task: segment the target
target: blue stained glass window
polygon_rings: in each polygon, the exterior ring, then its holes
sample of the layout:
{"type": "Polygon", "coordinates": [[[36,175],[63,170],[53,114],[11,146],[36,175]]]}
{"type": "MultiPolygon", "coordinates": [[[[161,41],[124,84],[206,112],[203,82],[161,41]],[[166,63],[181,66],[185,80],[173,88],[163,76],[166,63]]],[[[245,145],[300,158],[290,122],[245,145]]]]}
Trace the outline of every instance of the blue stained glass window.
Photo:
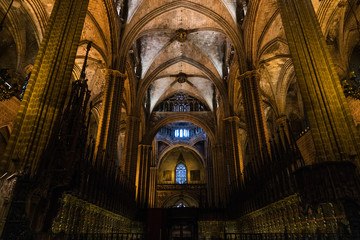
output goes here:
{"type": "Polygon", "coordinates": [[[187,129],[175,129],[174,134],[176,138],[183,138],[191,136],[189,134],[189,130],[187,129]]]}
{"type": "Polygon", "coordinates": [[[184,137],[189,137],[189,130],[185,129],[184,130],[184,137]]]}
{"type": "Polygon", "coordinates": [[[176,183],[181,184],[182,184],[186,183],[187,177],[187,172],[186,168],[184,164],[179,164],[176,168],[176,183]]]}

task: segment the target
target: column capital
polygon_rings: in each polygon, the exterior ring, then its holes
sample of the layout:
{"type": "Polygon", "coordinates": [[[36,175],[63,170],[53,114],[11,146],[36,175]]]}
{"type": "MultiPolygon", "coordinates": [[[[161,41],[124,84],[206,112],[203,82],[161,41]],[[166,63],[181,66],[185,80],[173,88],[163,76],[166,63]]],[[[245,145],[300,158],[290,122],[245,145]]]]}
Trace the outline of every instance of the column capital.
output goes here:
{"type": "Polygon", "coordinates": [[[123,80],[125,80],[127,78],[127,74],[123,73],[121,73],[121,72],[117,70],[113,70],[115,76],[118,77],[119,77],[123,80]]]}
{"type": "Polygon", "coordinates": [[[140,143],[138,146],[138,147],[147,148],[152,148],[152,145],[140,143]]]}
{"type": "Polygon", "coordinates": [[[282,115],[280,116],[276,119],[276,123],[279,125],[286,125],[286,123],[288,119],[289,118],[285,115],[282,115]]]}
{"type": "Polygon", "coordinates": [[[239,123],[240,122],[240,118],[237,116],[230,116],[223,119],[225,121],[234,122],[238,122],[239,123]]]}
{"type": "Polygon", "coordinates": [[[132,115],[128,115],[126,116],[126,120],[127,122],[131,121],[136,122],[134,121],[139,121],[140,123],[140,117],[138,116],[132,115]]]}
{"type": "Polygon", "coordinates": [[[120,77],[122,79],[126,79],[127,77],[127,75],[120,72],[120,71],[112,69],[105,69],[105,75],[107,76],[112,75],[116,77],[120,77]]]}
{"type": "Polygon", "coordinates": [[[255,70],[251,70],[244,73],[240,75],[237,79],[240,81],[244,79],[254,78],[260,80],[260,73],[257,69],[255,70]]]}

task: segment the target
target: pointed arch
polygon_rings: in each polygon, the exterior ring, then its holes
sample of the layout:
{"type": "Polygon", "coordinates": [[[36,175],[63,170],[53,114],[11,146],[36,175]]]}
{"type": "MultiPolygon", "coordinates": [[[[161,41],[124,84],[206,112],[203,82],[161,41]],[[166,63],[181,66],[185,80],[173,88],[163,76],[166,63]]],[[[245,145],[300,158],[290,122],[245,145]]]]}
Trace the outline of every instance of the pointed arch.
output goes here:
{"type": "MultiPolygon", "coordinates": [[[[123,72],[124,70],[125,62],[132,44],[146,24],[157,17],[165,13],[176,9],[182,7],[194,11],[203,15],[213,20],[219,24],[223,28],[225,33],[230,38],[233,43],[240,60],[241,59],[245,59],[245,52],[243,44],[243,40],[240,33],[239,29],[234,27],[226,21],[226,19],[212,10],[200,4],[188,1],[173,1],[153,10],[134,24],[131,29],[126,35],[123,39],[122,43],[122,47],[119,55],[120,57],[120,71],[123,72]]],[[[239,61],[241,72],[246,72],[247,67],[245,62],[239,61]]]]}

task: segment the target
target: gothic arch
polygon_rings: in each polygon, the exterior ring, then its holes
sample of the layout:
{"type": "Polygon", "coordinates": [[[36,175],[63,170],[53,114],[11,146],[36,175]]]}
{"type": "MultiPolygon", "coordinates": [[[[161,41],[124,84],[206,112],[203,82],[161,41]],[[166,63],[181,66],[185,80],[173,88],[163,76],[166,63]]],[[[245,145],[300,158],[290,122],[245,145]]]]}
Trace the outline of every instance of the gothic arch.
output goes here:
{"type": "Polygon", "coordinates": [[[157,132],[163,127],[173,122],[180,121],[185,121],[190,122],[202,128],[205,132],[209,138],[212,143],[216,144],[217,142],[215,136],[216,136],[213,130],[211,123],[210,123],[204,119],[205,118],[200,115],[198,116],[194,114],[180,113],[176,113],[164,118],[157,122],[152,126],[150,131],[146,132],[145,132],[143,140],[144,144],[146,143],[150,144],[154,138],[157,132]]]}
{"type": "Polygon", "coordinates": [[[260,57],[265,50],[262,49],[266,48],[265,49],[267,48],[266,45],[270,44],[268,43],[264,45],[266,46],[262,47],[261,49],[261,44],[262,44],[266,35],[271,27],[272,23],[274,22],[276,18],[280,16],[280,14],[279,9],[276,9],[276,10],[267,22],[259,37],[256,48],[256,53],[254,50],[253,55],[253,59],[256,60],[257,60],[256,63],[258,63],[258,59],[259,61],[260,57]]]}
{"type": "MultiPolygon", "coordinates": [[[[223,27],[225,31],[227,36],[229,36],[233,44],[240,59],[244,59],[245,53],[244,49],[242,45],[243,41],[240,33],[238,29],[234,29],[224,18],[213,11],[199,4],[188,1],[173,1],[153,10],[137,22],[126,35],[123,39],[122,44],[123,46],[119,55],[120,57],[120,71],[124,71],[125,62],[128,55],[129,50],[132,44],[139,34],[145,25],[157,17],[165,13],[177,9],[175,8],[183,7],[201,14],[213,20],[223,27]]],[[[247,68],[245,62],[239,61],[240,69],[244,72],[247,68]]]]}
{"type": "Polygon", "coordinates": [[[206,167],[206,164],[204,158],[200,152],[195,148],[192,146],[191,146],[184,144],[175,144],[177,145],[172,145],[167,148],[163,151],[159,157],[159,162],[158,160],[157,166],[158,168],[161,164],[161,162],[165,155],[171,151],[177,148],[182,147],[186,148],[194,152],[201,160],[204,167],[206,167]]]}
{"type": "Polygon", "coordinates": [[[280,115],[284,113],[286,104],[286,96],[289,88],[292,83],[296,81],[295,71],[293,66],[292,59],[288,59],[285,63],[281,71],[278,82],[276,88],[276,92],[279,97],[277,100],[278,101],[278,105],[279,113],[280,115]]]}
{"type": "Polygon", "coordinates": [[[169,197],[164,201],[162,206],[160,207],[167,208],[175,207],[175,204],[179,202],[179,200],[183,200],[186,203],[191,207],[199,207],[199,200],[194,196],[192,196],[188,194],[176,194],[178,195],[173,195],[169,197]]]}
{"type": "MultiPolygon", "coordinates": [[[[103,51],[100,46],[99,47],[96,43],[92,42],[91,47],[91,52],[90,50],[91,55],[90,55],[89,59],[92,60],[97,61],[101,61],[101,60],[106,64],[104,65],[108,65],[107,56],[108,54],[103,51]],[[97,51],[98,55],[99,53],[101,57],[101,59],[97,59],[97,58],[91,56],[92,55],[94,50],[97,51]]],[[[91,41],[87,40],[81,40],[79,44],[79,48],[81,47],[85,47],[86,49],[87,44],[91,41]]],[[[77,56],[78,59],[84,56],[77,56]]]]}
{"type": "Polygon", "coordinates": [[[223,101],[223,105],[226,113],[227,111],[228,113],[228,104],[227,92],[223,82],[218,79],[213,73],[213,72],[200,63],[188,58],[182,57],[178,57],[162,64],[157,68],[150,74],[141,82],[139,88],[138,86],[137,100],[136,107],[140,107],[144,101],[147,90],[152,82],[160,72],[172,65],[173,65],[179,62],[185,62],[190,64],[198,68],[204,72],[213,82],[219,91],[223,101]]]}

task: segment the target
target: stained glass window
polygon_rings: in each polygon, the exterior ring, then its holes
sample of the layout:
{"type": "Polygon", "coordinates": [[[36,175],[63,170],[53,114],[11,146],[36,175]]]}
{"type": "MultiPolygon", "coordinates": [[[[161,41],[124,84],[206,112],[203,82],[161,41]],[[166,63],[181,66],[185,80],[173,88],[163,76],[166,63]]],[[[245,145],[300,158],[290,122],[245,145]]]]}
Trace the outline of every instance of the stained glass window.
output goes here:
{"type": "Polygon", "coordinates": [[[175,137],[180,138],[190,137],[189,136],[189,130],[187,129],[176,129],[175,132],[175,137]]]}
{"type": "Polygon", "coordinates": [[[189,137],[189,130],[188,129],[184,129],[184,137],[189,137]]]}
{"type": "Polygon", "coordinates": [[[182,184],[186,183],[187,179],[187,172],[186,168],[184,164],[179,164],[176,168],[176,183],[181,184],[182,184]]]}

